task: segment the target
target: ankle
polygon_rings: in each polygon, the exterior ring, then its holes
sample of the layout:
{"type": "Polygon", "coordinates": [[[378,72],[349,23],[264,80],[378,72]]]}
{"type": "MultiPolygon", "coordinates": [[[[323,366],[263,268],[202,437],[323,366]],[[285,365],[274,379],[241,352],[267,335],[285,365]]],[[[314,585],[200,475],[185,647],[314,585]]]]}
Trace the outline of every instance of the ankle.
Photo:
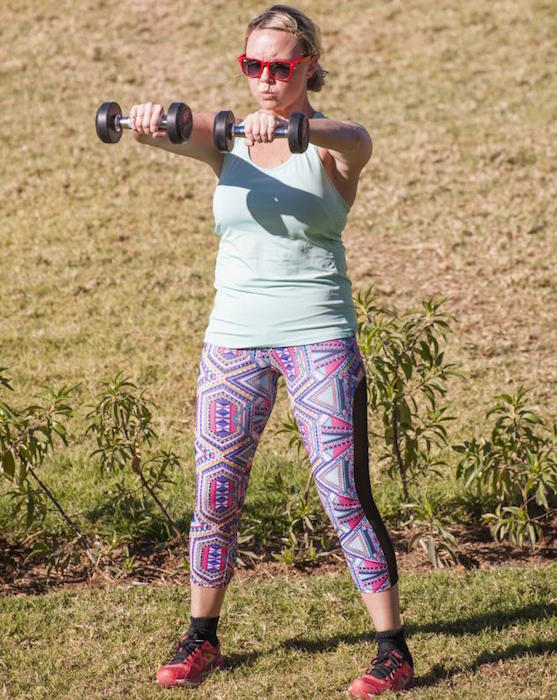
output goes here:
{"type": "Polygon", "coordinates": [[[218,644],[217,629],[219,620],[219,616],[213,617],[196,617],[190,616],[190,626],[188,631],[188,635],[197,632],[198,637],[209,641],[214,646],[218,644]]]}
{"type": "Polygon", "coordinates": [[[400,627],[399,629],[376,632],[376,639],[378,647],[378,655],[392,650],[396,650],[402,654],[405,660],[413,666],[413,660],[405,639],[405,631],[403,627],[400,627]]]}

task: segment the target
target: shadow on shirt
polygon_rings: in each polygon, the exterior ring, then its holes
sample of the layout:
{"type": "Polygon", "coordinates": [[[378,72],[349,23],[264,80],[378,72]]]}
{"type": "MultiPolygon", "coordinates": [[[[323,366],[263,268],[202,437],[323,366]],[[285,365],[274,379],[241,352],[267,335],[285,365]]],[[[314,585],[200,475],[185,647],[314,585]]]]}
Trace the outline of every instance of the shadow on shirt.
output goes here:
{"type": "MultiPolygon", "coordinates": [[[[215,195],[215,214],[218,229],[224,230],[228,227],[239,229],[247,227],[252,228],[254,221],[269,234],[292,239],[303,239],[328,250],[334,251],[341,240],[341,234],[346,222],[347,212],[340,209],[337,201],[333,201],[333,194],[330,190],[331,183],[323,179],[328,177],[322,168],[314,173],[314,164],[310,161],[300,172],[313,174],[316,190],[322,192],[322,196],[282,181],[271,174],[262,171],[248,161],[229,152],[215,195]],[[229,192],[219,200],[219,187],[227,187],[247,190],[246,196],[232,196],[229,192]]],[[[303,154],[290,156],[289,162],[296,158],[308,158],[303,154]]]]}

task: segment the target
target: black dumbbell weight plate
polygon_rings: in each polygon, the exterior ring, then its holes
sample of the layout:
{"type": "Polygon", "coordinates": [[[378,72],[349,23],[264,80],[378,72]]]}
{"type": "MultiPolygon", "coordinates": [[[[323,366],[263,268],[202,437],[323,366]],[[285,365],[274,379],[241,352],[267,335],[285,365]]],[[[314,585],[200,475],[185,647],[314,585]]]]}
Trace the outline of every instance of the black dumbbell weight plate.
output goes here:
{"type": "Polygon", "coordinates": [[[186,104],[178,102],[170,104],[167,116],[166,129],[169,139],[172,143],[179,144],[188,140],[191,134],[193,126],[192,112],[186,104]]]}
{"type": "Polygon", "coordinates": [[[287,132],[287,136],[290,149],[292,153],[302,153],[306,151],[309,143],[309,121],[304,113],[293,113],[290,117],[287,132]]]}
{"type": "Polygon", "coordinates": [[[309,127],[309,121],[304,113],[293,113],[290,117],[287,132],[289,146],[292,153],[302,153],[306,151],[309,143],[310,132],[309,127]]]}
{"type": "Polygon", "coordinates": [[[120,140],[122,133],[121,129],[115,129],[115,120],[116,116],[122,116],[122,112],[119,105],[115,102],[105,102],[98,108],[96,115],[96,128],[97,134],[102,141],[106,143],[116,143],[120,140]]]}
{"type": "Polygon", "coordinates": [[[213,129],[213,138],[215,147],[222,152],[231,151],[234,144],[234,137],[232,134],[232,127],[235,120],[233,112],[225,110],[218,112],[215,118],[213,129]]]}

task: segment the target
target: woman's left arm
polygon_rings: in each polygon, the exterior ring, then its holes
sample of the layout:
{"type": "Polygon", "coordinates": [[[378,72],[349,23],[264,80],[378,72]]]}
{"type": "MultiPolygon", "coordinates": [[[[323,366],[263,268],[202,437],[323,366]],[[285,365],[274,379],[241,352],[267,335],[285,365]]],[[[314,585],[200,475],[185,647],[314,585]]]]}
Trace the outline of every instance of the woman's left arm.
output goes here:
{"type": "Polygon", "coordinates": [[[366,129],[359,123],[348,121],[340,121],[319,118],[310,120],[310,142],[318,147],[325,169],[341,194],[350,206],[354,201],[360,172],[372,156],[372,140],[366,129]]]}

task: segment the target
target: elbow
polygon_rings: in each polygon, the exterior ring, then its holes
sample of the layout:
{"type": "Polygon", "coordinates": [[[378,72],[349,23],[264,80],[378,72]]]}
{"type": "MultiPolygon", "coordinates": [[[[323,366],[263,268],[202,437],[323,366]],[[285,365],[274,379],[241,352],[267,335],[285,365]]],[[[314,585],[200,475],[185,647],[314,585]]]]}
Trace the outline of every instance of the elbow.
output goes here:
{"type": "Polygon", "coordinates": [[[349,122],[352,130],[350,151],[346,154],[351,161],[362,168],[370,160],[372,153],[372,140],[370,135],[367,130],[363,125],[356,122],[349,122]]]}
{"type": "Polygon", "coordinates": [[[357,142],[356,147],[357,151],[360,155],[364,165],[369,161],[372,155],[373,147],[372,139],[369,133],[362,125],[358,125],[357,132],[357,142]]]}

